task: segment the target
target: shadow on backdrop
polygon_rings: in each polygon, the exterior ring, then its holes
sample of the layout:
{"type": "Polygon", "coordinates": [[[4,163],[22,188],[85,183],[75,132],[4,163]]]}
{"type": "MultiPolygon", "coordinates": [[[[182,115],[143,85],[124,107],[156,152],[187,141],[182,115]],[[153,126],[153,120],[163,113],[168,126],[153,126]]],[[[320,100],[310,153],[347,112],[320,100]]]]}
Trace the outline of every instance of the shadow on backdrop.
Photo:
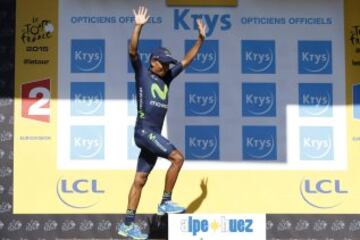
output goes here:
{"type": "Polygon", "coordinates": [[[186,208],[186,213],[193,213],[197,211],[207,196],[208,190],[208,185],[207,187],[208,182],[208,178],[204,178],[201,180],[200,187],[202,191],[200,195],[189,204],[186,208]]]}

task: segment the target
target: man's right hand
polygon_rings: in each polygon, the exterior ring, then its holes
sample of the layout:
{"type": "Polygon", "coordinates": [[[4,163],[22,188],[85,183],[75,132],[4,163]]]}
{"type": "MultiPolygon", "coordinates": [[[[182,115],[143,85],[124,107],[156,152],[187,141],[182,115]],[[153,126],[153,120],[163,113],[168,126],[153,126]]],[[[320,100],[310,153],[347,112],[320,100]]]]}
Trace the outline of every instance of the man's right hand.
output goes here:
{"type": "Polygon", "coordinates": [[[137,13],[134,8],[133,11],[133,12],[135,19],[135,24],[138,25],[142,25],[146,24],[150,16],[148,14],[147,16],[148,9],[142,6],[139,6],[137,13]]]}

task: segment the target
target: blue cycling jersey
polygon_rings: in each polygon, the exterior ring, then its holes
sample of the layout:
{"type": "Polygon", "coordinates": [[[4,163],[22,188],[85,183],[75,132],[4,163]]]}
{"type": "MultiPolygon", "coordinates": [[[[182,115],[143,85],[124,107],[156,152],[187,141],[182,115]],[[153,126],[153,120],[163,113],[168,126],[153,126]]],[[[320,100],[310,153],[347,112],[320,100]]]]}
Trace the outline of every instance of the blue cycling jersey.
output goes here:
{"type": "Polygon", "coordinates": [[[179,62],[172,67],[163,78],[161,78],[153,73],[142,64],[140,56],[137,54],[135,58],[131,58],[131,62],[135,72],[135,76],[137,101],[137,108],[138,112],[137,116],[136,125],[137,128],[148,128],[153,130],[157,132],[161,132],[165,116],[167,112],[168,104],[168,92],[171,81],[183,70],[181,63],[179,62]]]}
{"type": "Polygon", "coordinates": [[[167,139],[161,135],[161,131],[168,106],[168,92],[171,81],[183,70],[181,63],[178,63],[168,71],[166,75],[162,78],[156,75],[144,67],[138,54],[137,53],[136,57],[131,59],[132,65],[135,71],[135,76],[137,100],[137,108],[138,112],[137,117],[134,136],[136,145],[141,149],[138,160],[137,168],[137,172],[144,172],[149,173],[155,165],[158,156],[166,158],[177,148],[167,139]]]}

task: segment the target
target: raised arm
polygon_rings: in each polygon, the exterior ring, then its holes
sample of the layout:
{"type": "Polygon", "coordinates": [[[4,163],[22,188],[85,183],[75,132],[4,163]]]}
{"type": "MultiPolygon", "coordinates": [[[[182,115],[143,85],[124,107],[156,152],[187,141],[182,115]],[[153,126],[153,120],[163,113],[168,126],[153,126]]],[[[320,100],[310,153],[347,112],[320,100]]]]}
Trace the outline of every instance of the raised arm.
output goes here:
{"type": "Polygon", "coordinates": [[[184,58],[181,62],[181,63],[184,68],[189,65],[195,56],[196,56],[200,49],[202,44],[205,39],[206,35],[206,27],[200,19],[197,19],[197,23],[199,34],[198,38],[194,45],[193,46],[186,54],[184,58]]]}
{"type": "Polygon", "coordinates": [[[150,16],[148,14],[147,16],[148,9],[142,6],[139,6],[138,11],[137,13],[135,10],[136,9],[133,9],[133,13],[135,18],[135,24],[134,29],[131,36],[131,40],[129,46],[129,51],[130,57],[135,58],[137,53],[137,48],[140,35],[141,31],[143,25],[146,24],[150,16]]]}

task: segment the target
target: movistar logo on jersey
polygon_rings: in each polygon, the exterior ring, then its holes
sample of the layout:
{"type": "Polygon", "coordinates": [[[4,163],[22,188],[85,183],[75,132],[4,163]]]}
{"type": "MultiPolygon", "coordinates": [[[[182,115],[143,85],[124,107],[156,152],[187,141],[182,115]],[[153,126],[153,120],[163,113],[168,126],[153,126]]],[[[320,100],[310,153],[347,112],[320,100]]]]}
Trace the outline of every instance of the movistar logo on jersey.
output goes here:
{"type": "Polygon", "coordinates": [[[165,84],[164,84],[162,89],[158,84],[159,83],[152,83],[151,88],[151,94],[153,99],[159,98],[164,101],[165,100],[167,99],[168,90],[168,86],[165,84]]]}
{"type": "Polygon", "coordinates": [[[242,55],[241,53],[242,63],[242,73],[247,74],[276,74],[276,62],[275,41],[273,40],[241,40],[241,47],[242,55]]]}
{"type": "Polygon", "coordinates": [[[105,84],[102,82],[72,82],[71,85],[71,115],[76,116],[99,116],[104,115],[104,110],[105,88],[105,84]]]}
{"type": "Polygon", "coordinates": [[[104,73],[105,67],[105,40],[101,39],[95,39],[97,40],[91,39],[93,40],[71,40],[71,73],[104,73]]]}
{"type": "Polygon", "coordinates": [[[334,160],[333,132],[333,128],[331,127],[308,126],[306,127],[300,127],[300,160],[334,160]]]}
{"type": "Polygon", "coordinates": [[[104,142],[105,144],[104,135],[104,126],[72,126],[71,129],[70,150],[71,154],[71,159],[78,160],[104,160],[104,142]]]}
{"type": "Polygon", "coordinates": [[[243,126],[242,131],[243,131],[242,135],[243,135],[242,139],[243,143],[242,142],[243,150],[243,160],[277,160],[277,135],[275,126],[243,126]]]}
{"type": "Polygon", "coordinates": [[[246,117],[276,117],[276,87],[275,83],[242,83],[242,115],[246,117]]]}
{"type": "Polygon", "coordinates": [[[299,74],[332,74],[332,41],[298,41],[298,70],[299,74]]]}
{"type": "Polygon", "coordinates": [[[332,84],[322,83],[300,83],[299,86],[299,112],[300,116],[305,117],[331,117],[332,113],[333,97],[332,84]]]}
{"type": "MultiPolygon", "coordinates": [[[[146,39],[144,40],[139,40],[138,47],[138,53],[140,57],[142,64],[146,67],[144,68],[148,68],[150,63],[149,61],[150,59],[151,52],[153,49],[161,47],[162,41],[159,39],[146,39]]],[[[128,59],[128,73],[134,73],[134,70],[131,64],[131,61],[129,56],[128,59]]],[[[130,41],[130,39],[128,42],[129,45],[130,41]]]]}
{"type": "Polygon", "coordinates": [[[128,110],[128,115],[131,116],[136,116],[137,107],[136,104],[136,95],[135,82],[128,82],[127,85],[127,92],[128,110]]]}
{"type": "MultiPolygon", "coordinates": [[[[219,41],[217,40],[206,40],[203,44],[200,50],[191,63],[185,70],[186,73],[218,73],[219,71],[219,41]]],[[[185,40],[185,52],[187,52],[191,49],[195,42],[195,40],[185,40]]]]}
{"type": "Polygon", "coordinates": [[[185,106],[186,116],[219,116],[219,83],[185,83],[185,106]]]}
{"type": "Polygon", "coordinates": [[[219,126],[185,126],[185,142],[186,140],[185,151],[186,159],[207,160],[219,160],[220,151],[219,126]]]}

